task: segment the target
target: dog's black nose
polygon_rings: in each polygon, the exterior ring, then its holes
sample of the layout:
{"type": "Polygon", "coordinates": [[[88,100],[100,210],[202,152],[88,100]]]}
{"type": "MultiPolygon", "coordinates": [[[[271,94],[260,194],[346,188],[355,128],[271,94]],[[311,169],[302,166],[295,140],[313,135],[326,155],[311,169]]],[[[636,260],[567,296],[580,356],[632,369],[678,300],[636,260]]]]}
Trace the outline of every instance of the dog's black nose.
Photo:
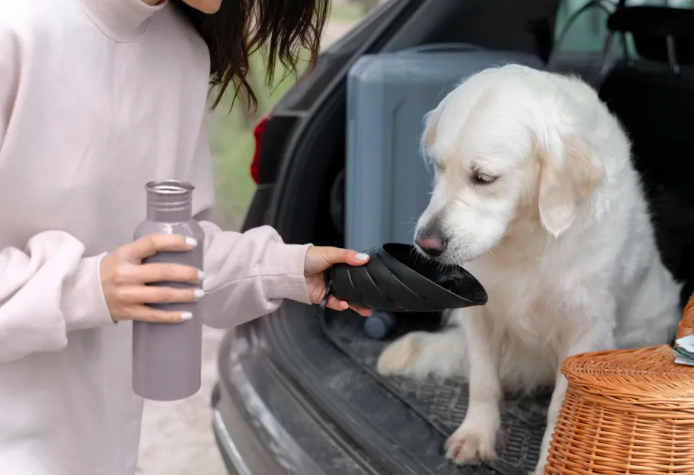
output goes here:
{"type": "Polygon", "coordinates": [[[430,256],[437,257],[441,255],[445,249],[446,243],[442,238],[438,236],[434,236],[421,233],[417,235],[416,243],[422,250],[424,252],[430,256]]]}

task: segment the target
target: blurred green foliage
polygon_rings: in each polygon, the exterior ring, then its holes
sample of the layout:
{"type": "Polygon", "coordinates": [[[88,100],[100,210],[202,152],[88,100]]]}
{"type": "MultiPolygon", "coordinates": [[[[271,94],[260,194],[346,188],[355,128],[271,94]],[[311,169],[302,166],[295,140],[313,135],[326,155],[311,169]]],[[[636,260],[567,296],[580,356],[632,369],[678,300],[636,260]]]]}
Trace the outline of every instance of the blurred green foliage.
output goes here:
{"type": "Polygon", "coordinates": [[[294,76],[287,77],[285,70],[279,64],[276,73],[277,81],[271,85],[266,84],[262,58],[259,54],[252,58],[256,71],[263,71],[253,77],[253,88],[258,100],[258,110],[254,113],[248,111],[242,99],[238,97],[232,107],[233,92],[227,95],[219,105],[208,117],[208,129],[215,179],[216,197],[215,220],[223,229],[236,230],[241,226],[245,212],[251,200],[255,186],[250,174],[250,166],[255,148],[253,128],[258,119],[268,112],[294,82],[294,76]]]}
{"type": "MultiPolygon", "coordinates": [[[[258,109],[254,112],[249,111],[242,99],[238,98],[232,106],[233,91],[228,92],[223,100],[215,110],[210,113],[207,125],[215,178],[216,197],[215,220],[223,229],[236,230],[240,228],[255,187],[250,175],[250,166],[255,148],[253,129],[256,122],[273,107],[292,85],[296,79],[294,75],[289,75],[281,65],[277,64],[274,83],[269,86],[266,81],[265,61],[260,51],[252,57],[252,74],[249,79],[258,100],[258,109]]],[[[346,2],[335,2],[332,7],[330,21],[345,24],[355,24],[363,15],[362,5],[346,2]]]]}

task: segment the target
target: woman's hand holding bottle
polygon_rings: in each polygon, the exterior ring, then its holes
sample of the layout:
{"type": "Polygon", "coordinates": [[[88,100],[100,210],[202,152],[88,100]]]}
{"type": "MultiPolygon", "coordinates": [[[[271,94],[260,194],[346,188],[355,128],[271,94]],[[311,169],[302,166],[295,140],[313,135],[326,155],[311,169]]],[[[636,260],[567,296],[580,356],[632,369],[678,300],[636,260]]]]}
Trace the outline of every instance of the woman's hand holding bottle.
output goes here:
{"type": "Polygon", "coordinates": [[[148,304],[191,302],[198,300],[204,296],[204,291],[199,287],[180,289],[171,287],[146,285],[157,282],[177,282],[193,284],[200,284],[204,276],[203,272],[195,268],[176,264],[152,263],[142,263],[142,261],[158,252],[180,252],[192,250],[198,244],[194,239],[176,235],[150,235],[120,247],[105,256],[101,263],[101,277],[105,298],[114,321],[131,320],[164,323],[176,323],[193,318],[189,312],[175,312],[152,308],[148,304]]]}

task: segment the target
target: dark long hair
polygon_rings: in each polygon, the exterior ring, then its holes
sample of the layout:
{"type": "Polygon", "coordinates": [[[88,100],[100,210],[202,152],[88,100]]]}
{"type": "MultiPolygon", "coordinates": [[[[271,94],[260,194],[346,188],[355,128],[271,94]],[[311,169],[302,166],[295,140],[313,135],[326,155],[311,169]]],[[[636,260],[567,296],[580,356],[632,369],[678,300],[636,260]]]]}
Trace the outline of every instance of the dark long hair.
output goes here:
{"type": "Polygon", "coordinates": [[[173,0],[197,30],[208,45],[211,62],[210,84],[214,92],[213,107],[217,107],[230,84],[234,89],[234,99],[242,94],[250,108],[257,108],[257,99],[247,79],[250,67],[250,55],[262,48],[266,62],[266,79],[269,85],[273,82],[277,61],[284,66],[289,74],[296,74],[298,63],[308,54],[309,63],[314,64],[319,51],[321,34],[329,12],[330,0],[224,0],[219,12],[213,15],[207,15],[188,6],[180,0],[173,0]]]}

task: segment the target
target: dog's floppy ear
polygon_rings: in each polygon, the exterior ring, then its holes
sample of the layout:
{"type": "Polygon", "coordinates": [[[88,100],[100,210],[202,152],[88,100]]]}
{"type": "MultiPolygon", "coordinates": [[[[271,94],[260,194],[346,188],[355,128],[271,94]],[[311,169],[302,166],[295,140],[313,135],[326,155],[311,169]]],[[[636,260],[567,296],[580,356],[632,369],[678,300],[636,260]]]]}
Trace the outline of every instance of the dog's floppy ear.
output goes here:
{"type": "Polygon", "coordinates": [[[558,237],[572,225],[576,216],[577,206],[581,200],[594,191],[603,176],[603,165],[594,155],[591,150],[578,136],[573,135],[565,138],[555,136],[538,144],[537,150],[539,154],[541,167],[539,191],[539,213],[543,227],[554,236],[558,237]]]}
{"type": "Polygon", "coordinates": [[[432,146],[436,139],[437,130],[441,114],[441,107],[439,106],[426,114],[424,118],[424,123],[425,125],[424,132],[421,138],[421,147],[423,151],[432,146]]]}

